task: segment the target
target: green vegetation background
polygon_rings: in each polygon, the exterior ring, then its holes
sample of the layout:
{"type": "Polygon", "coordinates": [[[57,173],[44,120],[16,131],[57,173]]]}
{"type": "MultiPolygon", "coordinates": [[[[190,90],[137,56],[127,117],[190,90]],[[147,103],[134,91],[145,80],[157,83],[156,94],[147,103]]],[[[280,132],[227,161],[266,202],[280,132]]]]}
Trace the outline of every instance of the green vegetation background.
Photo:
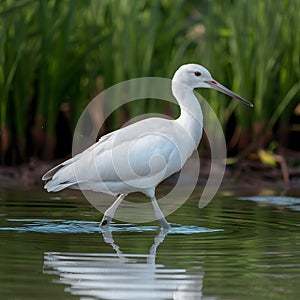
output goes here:
{"type": "MultiPolygon", "coordinates": [[[[80,114],[89,101],[102,90],[124,80],[146,76],[158,76],[170,78],[176,69],[183,63],[194,62],[206,66],[217,80],[255,104],[254,109],[250,109],[214,92],[204,91],[209,97],[211,105],[219,117],[225,130],[229,128],[229,123],[234,119],[234,128],[229,142],[238,152],[245,151],[249,145],[253,148],[267,147],[272,142],[286,144],[286,130],[299,102],[300,92],[300,4],[299,0],[266,1],[254,0],[213,0],[192,1],[176,0],[20,0],[5,0],[0,2],[0,145],[1,163],[12,164],[27,161],[31,155],[46,159],[55,157],[55,148],[65,126],[69,125],[71,133],[80,114]],[[65,121],[59,131],[57,123],[61,115],[65,121]]],[[[170,110],[164,103],[158,102],[153,105],[144,100],[137,105],[128,104],[124,110],[113,114],[105,130],[113,130],[122,124],[126,118],[149,112],[165,112],[170,110]]],[[[176,116],[174,108],[171,113],[176,116]]]]}

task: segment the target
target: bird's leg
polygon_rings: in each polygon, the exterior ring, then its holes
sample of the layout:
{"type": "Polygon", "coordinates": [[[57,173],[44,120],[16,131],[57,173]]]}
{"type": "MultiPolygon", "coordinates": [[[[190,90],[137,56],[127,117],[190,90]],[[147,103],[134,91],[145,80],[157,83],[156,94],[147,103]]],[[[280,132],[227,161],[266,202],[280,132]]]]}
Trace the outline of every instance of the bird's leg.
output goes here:
{"type": "Polygon", "coordinates": [[[149,252],[149,256],[147,258],[147,263],[151,264],[155,264],[156,252],[158,247],[164,240],[169,230],[162,227],[159,233],[154,239],[154,243],[151,247],[149,252]]]}
{"type": "Polygon", "coordinates": [[[122,194],[118,196],[118,197],[115,201],[105,212],[100,224],[101,227],[107,227],[109,226],[112,219],[115,213],[115,212],[122,201],[125,197],[127,195],[123,194],[122,194]]]}
{"type": "Polygon", "coordinates": [[[124,256],[123,252],[122,252],[117,244],[115,244],[115,242],[113,238],[112,233],[109,229],[108,227],[107,230],[103,230],[102,233],[103,238],[104,242],[110,245],[115,251],[119,258],[120,262],[128,262],[129,260],[124,256]]]}
{"type": "Polygon", "coordinates": [[[150,198],[154,209],[155,215],[162,228],[166,229],[170,229],[170,226],[165,218],[163,213],[159,207],[155,196],[154,196],[150,198]]]}

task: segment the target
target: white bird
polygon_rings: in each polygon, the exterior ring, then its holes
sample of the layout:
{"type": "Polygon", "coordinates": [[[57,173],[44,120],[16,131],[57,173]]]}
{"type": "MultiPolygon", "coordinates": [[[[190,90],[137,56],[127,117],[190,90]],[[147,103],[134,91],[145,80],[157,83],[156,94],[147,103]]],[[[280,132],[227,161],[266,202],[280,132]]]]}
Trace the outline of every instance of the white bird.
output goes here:
{"type": "Polygon", "coordinates": [[[81,153],[55,167],[46,173],[41,180],[46,181],[45,190],[55,192],[67,188],[96,191],[118,196],[114,203],[106,210],[100,225],[105,227],[109,225],[117,208],[128,193],[135,192],[140,192],[150,197],[156,217],[162,227],[166,229],[170,227],[158,205],[155,195],[155,190],[158,184],[171,175],[179,171],[198,146],[202,136],[203,115],[200,104],[193,91],[196,88],[212,88],[228,95],[252,107],[254,105],[228,89],[213,79],[209,71],[201,65],[193,64],[187,64],[181,66],[175,73],[172,80],[172,92],[180,107],[180,116],[174,120],[159,118],[149,118],[135,123],[110,133],[102,137],[94,144],[81,153]],[[123,155],[127,155],[126,160],[123,155]]]}

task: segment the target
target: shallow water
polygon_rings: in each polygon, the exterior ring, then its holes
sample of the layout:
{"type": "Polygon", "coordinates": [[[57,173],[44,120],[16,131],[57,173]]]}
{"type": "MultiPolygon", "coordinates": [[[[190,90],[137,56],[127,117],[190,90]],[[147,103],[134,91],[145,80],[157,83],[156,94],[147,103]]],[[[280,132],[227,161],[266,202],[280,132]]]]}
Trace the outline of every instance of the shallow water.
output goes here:
{"type": "Polygon", "coordinates": [[[0,204],[0,299],[185,299],[300,299],[300,250],[299,227],[300,190],[290,191],[283,196],[277,191],[236,191],[222,189],[212,202],[202,210],[198,209],[196,196],[187,201],[181,208],[167,218],[173,228],[169,231],[160,230],[156,223],[146,224],[134,224],[114,223],[111,229],[101,231],[98,226],[101,216],[78,191],[65,191],[55,194],[48,194],[40,188],[23,189],[10,187],[1,189],[0,204]]]}

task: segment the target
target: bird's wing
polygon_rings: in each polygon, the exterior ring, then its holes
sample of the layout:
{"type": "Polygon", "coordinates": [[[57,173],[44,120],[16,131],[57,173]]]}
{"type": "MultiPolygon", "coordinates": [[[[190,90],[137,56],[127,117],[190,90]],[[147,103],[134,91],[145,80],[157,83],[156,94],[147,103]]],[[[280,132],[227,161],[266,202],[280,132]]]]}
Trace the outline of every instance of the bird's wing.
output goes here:
{"type": "Polygon", "coordinates": [[[182,165],[180,161],[180,154],[176,142],[172,140],[172,132],[177,130],[171,121],[158,118],[152,118],[141,121],[120,129],[102,137],[99,141],[81,153],[66,161],[48,172],[43,176],[43,180],[49,180],[44,188],[54,191],[79,184],[84,185],[85,183],[90,187],[92,183],[103,182],[115,182],[124,181],[128,182],[139,181],[156,177],[156,184],[166,177],[179,170],[182,165]]]}

